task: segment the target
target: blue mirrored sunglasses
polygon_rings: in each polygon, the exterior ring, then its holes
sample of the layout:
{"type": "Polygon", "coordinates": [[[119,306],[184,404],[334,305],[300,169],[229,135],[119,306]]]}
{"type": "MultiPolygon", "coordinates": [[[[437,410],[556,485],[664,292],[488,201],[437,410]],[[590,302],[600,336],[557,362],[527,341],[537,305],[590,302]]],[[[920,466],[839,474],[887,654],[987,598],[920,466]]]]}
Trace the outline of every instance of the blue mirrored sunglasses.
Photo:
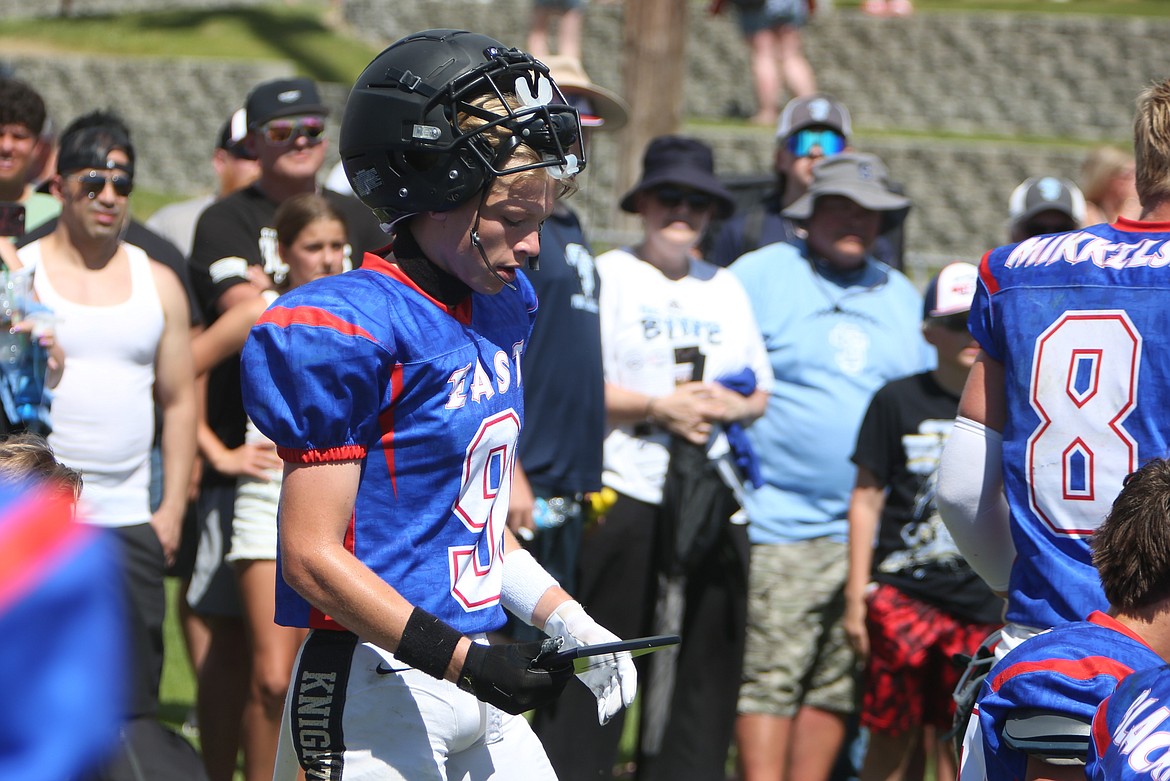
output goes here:
{"type": "Polygon", "coordinates": [[[803,129],[789,136],[786,143],[788,150],[797,157],[807,157],[815,147],[819,147],[823,156],[828,157],[841,153],[846,145],[846,138],[836,131],[828,129],[803,129]]]}

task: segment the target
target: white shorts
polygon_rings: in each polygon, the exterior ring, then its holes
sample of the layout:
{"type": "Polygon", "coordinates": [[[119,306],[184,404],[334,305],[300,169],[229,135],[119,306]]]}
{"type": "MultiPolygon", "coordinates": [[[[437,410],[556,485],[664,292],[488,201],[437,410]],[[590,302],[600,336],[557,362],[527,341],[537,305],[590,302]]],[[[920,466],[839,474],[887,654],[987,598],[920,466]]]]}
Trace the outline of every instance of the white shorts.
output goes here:
{"type": "Polygon", "coordinates": [[[393,655],[346,632],[313,630],[303,644],[294,667],[281,728],[274,781],[292,781],[302,765],[310,778],[422,781],[483,781],[487,779],[532,779],[536,781],[555,781],[556,777],[540,742],[523,716],[512,716],[484,703],[445,680],[438,680],[398,662],[393,655]]]}
{"type": "Polygon", "coordinates": [[[270,470],[271,479],[266,481],[250,478],[241,478],[237,483],[232,525],[230,552],[226,557],[227,561],[275,560],[277,552],[277,514],[283,475],[282,470],[270,470]]]}

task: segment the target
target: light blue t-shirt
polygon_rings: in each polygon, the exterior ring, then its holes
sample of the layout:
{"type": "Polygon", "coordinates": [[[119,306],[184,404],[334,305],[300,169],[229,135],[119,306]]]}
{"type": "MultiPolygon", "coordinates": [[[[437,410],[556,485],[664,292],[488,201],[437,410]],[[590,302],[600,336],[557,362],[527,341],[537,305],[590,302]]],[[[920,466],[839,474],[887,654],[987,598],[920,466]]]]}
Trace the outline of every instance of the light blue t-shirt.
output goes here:
{"type": "Polygon", "coordinates": [[[846,511],[856,472],[850,459],[860,424],[873,393],[888,381],[934,368],[934,353],[921,334],[922,298],[906,276],[875,260],[868,260],[862,269],[842,275],[815,265],[802,254],[804,248],[778,242],[742,256],[730,268],[742,281],[752,303],[775,376],[766,413],[749,428],[749,435],[761,463],[764,486],[747,492],[746,507],[750,520],[749,532],[752,543],[783,543],[825,537],[844,541],[847,537],[846,511]]]}

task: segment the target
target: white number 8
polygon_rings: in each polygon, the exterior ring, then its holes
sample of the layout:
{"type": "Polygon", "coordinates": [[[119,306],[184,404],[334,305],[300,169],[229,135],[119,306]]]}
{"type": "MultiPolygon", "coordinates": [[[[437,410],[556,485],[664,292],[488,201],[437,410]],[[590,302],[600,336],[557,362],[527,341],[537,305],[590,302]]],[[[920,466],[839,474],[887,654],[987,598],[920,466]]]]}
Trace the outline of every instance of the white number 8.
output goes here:
{"type": "Polygon", "coordinates": [[[1142,337],[1124,311],[1066,312],[1037,338],[1034,354],[1030,404],[1042,421],[1027,440],[1026,469],[1032,511],[1057,535],[1079,537],[1091,534],[1108,512],[1125,476],[1136,468],[1137,443],[1122,424],[1134,408],[1140,365],[1142,337]]]}

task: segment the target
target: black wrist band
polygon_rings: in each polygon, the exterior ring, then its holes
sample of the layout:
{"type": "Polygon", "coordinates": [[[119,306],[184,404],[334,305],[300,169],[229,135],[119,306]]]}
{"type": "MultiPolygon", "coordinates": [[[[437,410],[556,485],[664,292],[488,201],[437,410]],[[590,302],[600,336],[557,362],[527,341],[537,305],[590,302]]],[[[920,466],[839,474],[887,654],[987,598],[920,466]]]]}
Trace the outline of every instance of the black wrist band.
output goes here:
{"type": "Polygon", "coordinates": [[[398,660],[437,679],[444,679],[448,665],[463,635],[440,619],[415,606],[404,629],[395,654],[398,660]]]}

